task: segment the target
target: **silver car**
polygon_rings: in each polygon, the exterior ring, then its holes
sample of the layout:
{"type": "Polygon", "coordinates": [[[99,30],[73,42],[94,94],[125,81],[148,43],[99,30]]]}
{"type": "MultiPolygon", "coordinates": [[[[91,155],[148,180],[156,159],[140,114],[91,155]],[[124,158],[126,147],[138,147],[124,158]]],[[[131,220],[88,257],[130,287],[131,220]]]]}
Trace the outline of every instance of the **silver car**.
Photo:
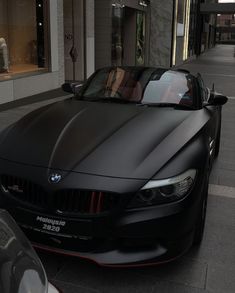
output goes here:
{"type": "Polygon", "coordinates": [[[8,212],[4,210],[0,210],[0,293],[7,293],[60,293],[52,284],[48,282],[46,274],[41,262],[28,240],[8,212]]]}

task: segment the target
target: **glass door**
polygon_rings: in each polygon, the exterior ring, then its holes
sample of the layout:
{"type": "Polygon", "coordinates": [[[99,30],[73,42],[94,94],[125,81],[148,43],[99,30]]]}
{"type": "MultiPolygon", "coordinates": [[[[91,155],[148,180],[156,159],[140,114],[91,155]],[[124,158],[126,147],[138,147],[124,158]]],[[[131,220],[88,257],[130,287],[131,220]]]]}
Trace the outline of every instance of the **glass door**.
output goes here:
{"type": "Polygon", "coordinates": [[[146,16],[145,12],[134,9],[130,7],[118,5],[113,7],[112,12],[112,57],[111,64],[114,66],[135,66],[133,65],[141,66],[145,64],[145,57],[146,35],[146,16]]]}

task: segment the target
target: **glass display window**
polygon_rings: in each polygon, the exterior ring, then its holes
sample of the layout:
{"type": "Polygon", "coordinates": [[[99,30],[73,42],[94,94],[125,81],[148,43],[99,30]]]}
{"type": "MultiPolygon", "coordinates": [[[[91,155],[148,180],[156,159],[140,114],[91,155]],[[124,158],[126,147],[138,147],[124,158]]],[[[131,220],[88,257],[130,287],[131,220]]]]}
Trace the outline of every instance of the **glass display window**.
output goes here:
{"type": "Polygon", "coordinates": [[[0,0],[0,80],[5,80],[24,75],[30,75],[35,73],[48,71],[48,34],[47,13],[48,1],[44,0],[0,0]]]}

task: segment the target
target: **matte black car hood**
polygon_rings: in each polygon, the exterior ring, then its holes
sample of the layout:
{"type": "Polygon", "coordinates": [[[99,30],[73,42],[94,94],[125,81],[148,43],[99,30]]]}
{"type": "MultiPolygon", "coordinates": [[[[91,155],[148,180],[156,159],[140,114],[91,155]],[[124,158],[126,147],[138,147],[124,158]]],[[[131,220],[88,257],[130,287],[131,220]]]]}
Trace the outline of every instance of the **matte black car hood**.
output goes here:
{"type": "Polygon", "coordinates": [[[36,110],[24,117],[0,137],[0,157],[11,161],[53,169],[116,177],[147,179],[153,176],[155,172],[167,162],[191,137],[191,128],[195,121],[204,120],[197,115],[205,115],[200,111],[186,111],[169,108],[146,107],[133,104],[124,104],[80,101],[69,99],[36,110]],[[180,143],[174,148],[175,139],[179,138],[179,133],[183,136],[180,143]],[[170,152],[165,149],[170,148],[170,152]]]}

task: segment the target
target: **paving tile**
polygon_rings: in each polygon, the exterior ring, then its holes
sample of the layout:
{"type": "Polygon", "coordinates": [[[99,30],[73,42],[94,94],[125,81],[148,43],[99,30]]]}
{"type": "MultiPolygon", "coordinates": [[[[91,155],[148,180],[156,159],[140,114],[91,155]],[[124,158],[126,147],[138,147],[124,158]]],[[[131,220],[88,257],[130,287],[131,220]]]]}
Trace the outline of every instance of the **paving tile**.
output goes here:
{"type": "Polygon", "coordinates": [[[229,137],[230,135],[229,133],[229,136],[227,135],[221,139],[221,146],[220,146],[222,151],[225,150],[223,151],[230,150],[234,150],[235,148],[235,135],[234,133],[234,138],[229,137]]]}
{"type": "Polygon", "coordinates": [[[176,261],[163,265],[155,267],[149,267],[142,269],[138,269],[138,273],[145,276],[151,277],[156,280],[161,281],[159,280],[166,281],[175,282],[175,283],[204,289],[206,280],[207,268],[207,262],[195,260],[183,257],[176,261]]]}
{"type": "Polygon", "coordinates": [[[228,186],[235,187],[235,171],[231,170],[220,169],[218,181],[218,184],[225,186],[228,186]]]}
{"type": "Polygon", "coordinates": [[[229,170],[220,168],[216,166],[214,166],[211,172],[210,179],[209,179],[211,184],[213,184],[227,186],[235,187],[235,171],[233,170],[229,170]]]}
{"type": "Polygon", "coordinates": [[[57,275],[62,269],[66,260],[66,257],[61,255],[51,254],[40,250],[36,250],[37,253],[46,271],[47,275],[49,279],[55,278],[57,275]]]}
{"type": "Polygon", "coordinates": [[[231,226],[220,224],[219,221],[217,223],[215,222],[206,221],[205,231],[202,243],[199,247],[193,247],[186,255],[187,257],[198,260],[203,261],[208,263],[212,261],[226,265],[229,267],[231,265],[235,265],[235,235],[234,230],[235,232],[234,226],[231,226]]]}
{"type": "Polygon", "coordinates": [[[154,292],[154,285],[142,280],[137,280],[133,282],[130,282],[130,280],[128,276],[127,277],[121,280],[113,279],[107,286],[107,283],[106,283],[102,286],[99,288],[100,292],[105,293],[111,293],[109,292],[116,293],[141,293],[145,292],[146,293],[150,293],[154,292]]]}
{"type": "Polygon", "coordinates": [[[228,198],[217,196],[209,195],[208,202],[207,216],[206,221],[216,225],[219,224],[225,226],[231,226],[235,228],[235,200],[232,198],[228,198]]]}
{"type": "Polygon", "coordinates": [[[209,194],[213,194],[215,196],[223,197],[227,198],[231,198],[235,200],[235,187],[231,187],[227,186],[219,185],[210,184],[209,187],[209,194]]]}
{"type": "Polygon", "coordinates": [[[235,200],[231,198],[220,197],[211,195],[209,195],[208,202],[207,216],[203,241],[199,247],[193,247],[185,256],[191,258],[198,260],[209,263],[214,262],[229,266],[231,265],[235,265],[235,212],[235,200]]]}
{"type": "Polygon", "coordinates": [[[58,289],[62,290],[63,293],[99,293],[100,291],[95,290],[83,287],[80,287],[70,283],[63,282],[56,280],[52,280],[52,282],[58,289]]]}
{"type": "Polygon", "coordinates": [[[219,184],[219,178],[218,169],[216,168],[212,168],[211,173],[209,179],[209,183],[212,184],[219,184]]]}
{"type": "Polygon", "coordinates": [[[221,149],[220,154],[216,162],[216,168],[218,168],[230,170],[235,171],[235,150],[233,149],[228,149],[226,150],[222,150],[221,149]]]}
{"type": "Polygon", "coordinates": [[[216,85],[216,90],[229,96],[233,96],[235,91],[234,77],[235,73],[234,59],[233,56],[221,58],[221,49],[221,48],[216,47],[216,54],[219,54],[220,56],[212,56],[210,51],[203,55],[199,58],[190,62],[179,67],[187,69],[194,73],[200,72],[204,79],[206,85],[211,88],[213,83],[216,85]]]}
{"type": "MultiPolygon", "coordinates": [[[[152,292],[153,288],[156,288],[156,282],[164,281],[172,283],[172,287],[177,287],[177,284],[182,286],[178,286],[179,290],[184,286],[195,287],[202,290],[205,286],[207,269],[207,265],[205,262],[184,258],[182,258],[172,263],[156,267],[129,269],[115,269],[101,268],[85,262],[73,259],[69,261],[63,269],[58,273],[56,278],[57,280],[70,283],[71,282],[76,285],[97,290],[104,292],[152,292]]],[[[202,292],[204,291],[194,289],[192,292],[202,292]]],[[[165,283],[164,282],[164,287],[168,288],[165,283]]],[[[182,292],[187,292],[186,289],[182,292]]]]}
{"type": "MultiPolygon", "coordinates": [[[[223,121],[222,129],[225,129],[224,126],[228,126],[230,124],[228,123],[233,123],[235,120],[235,116],[234,118],[233,111],[235,110],[235,106],[233,104],[232,106],[230,102],[228,102],[228,108],[224,108],[222,113],[222,117],[223,121]]],[[[234,94],[235,96],[235,93],[234,94]]]]}
{"type": "Polygon", "coordinates": [[[234,293],[235,291],[235,265],[227,266],[219,264],[213,263],[209,265],[208,270],[207,280],[207,284],[206,288],[211,292],[216,293],[234,293]]]}
{"type": "Polygon", "coordinates": [[[204,289],[196,288],[188,286],[176,284],[177,283],[167,282],[157,282],[155,286],[154,285],[153,293],[208,293],[210,292],[204,289]]]}
{"type": "Polygon", "coordinates": [[[151,277],[139,275],[134,269],[117,269],[105,268],[99,267],[90,263],[76,259],[71,259],[56,277],[57,280],[69,283],[73,283],[77,286],[98,290],[102,292],[152,292],[153,287],[156,281],[151,278],[151,277]]]}

